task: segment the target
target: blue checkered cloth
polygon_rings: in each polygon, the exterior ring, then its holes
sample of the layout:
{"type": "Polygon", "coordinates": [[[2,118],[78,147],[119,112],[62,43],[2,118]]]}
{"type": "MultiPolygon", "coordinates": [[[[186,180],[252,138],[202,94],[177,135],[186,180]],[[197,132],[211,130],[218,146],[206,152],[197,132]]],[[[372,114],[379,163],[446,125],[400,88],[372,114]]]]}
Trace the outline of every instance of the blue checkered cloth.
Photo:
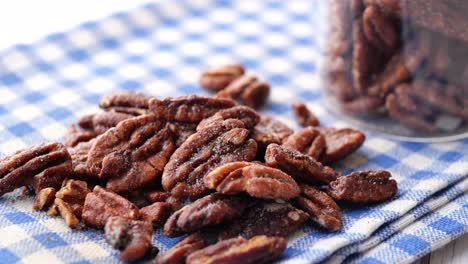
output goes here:
{"type": "MultiPolygon", "coordinates": [[[[321,59],[320,48],[324,34],[323,0],[263,1],[232,1],[188,0],[184,1],[160,1],[126,13],[117,14],[103,21],[87,23],[67,33],[54,34],[33,45],[19,45],[0,53],[0,151],[4,156],[32,144],[60,140],[69,125],[81,115],[98,111],[97,103],[101,95],[118,90],[135,90],[161,97],[196,93],[206,94],[196,85],[200,70],[210,66],[233,61],[242,63],[251,71],[266,79],[273,87],[271,99],[264,111],[297,128],[290,107],[292,100],[303,100],[318,115],[324,126],[348,126],[345,122],[325,109],[317,70],[321,59]]],[[[358,152],[336,165],[337,170],[346,173],[354,170],[373,169],[391,170],[399,185],[399,192],[394,200],[372,207],[343,209],[343,230],[337,233],[329,233],[309,224],[289,237],[289,245],[279,263],[310,263],[333,259],[342,260],[351,255],[353,262],[367,262],[413,260],[466,232],[468,226],[466,214],[466,180],[468,172],[468,140],[439,144],[402,143],[389,140],[367,131],[368,139],[358,152]]],[[[102,232],[95,230],[70,230],[60,218],[48,218],[44,213],[31,211],[32,197],[18,197],[16,192],[0,198],[0,263],[64,262],[69,263],[118,263],[118,253],[105,243],[102,232]]],[[[166,250],[180,240],[167,238],[157,231],[152,242],[162,250],[166,250]]]]}

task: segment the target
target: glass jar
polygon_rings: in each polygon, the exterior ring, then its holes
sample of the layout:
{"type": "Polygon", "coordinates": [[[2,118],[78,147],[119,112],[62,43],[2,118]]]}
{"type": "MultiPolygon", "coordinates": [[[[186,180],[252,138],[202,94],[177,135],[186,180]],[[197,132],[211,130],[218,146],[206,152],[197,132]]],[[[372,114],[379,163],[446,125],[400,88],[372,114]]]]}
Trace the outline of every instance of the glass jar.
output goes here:
{"type": "Polygon", "coordinates": [[[464,138],[468,136],[468,1],[464,0],[328,0],[328,11],[329,24],[325,46],[326,54],[322,70],[327,99],[331,108],[355,123],[396,137],[414,141],[437,141],[464,138]]]}

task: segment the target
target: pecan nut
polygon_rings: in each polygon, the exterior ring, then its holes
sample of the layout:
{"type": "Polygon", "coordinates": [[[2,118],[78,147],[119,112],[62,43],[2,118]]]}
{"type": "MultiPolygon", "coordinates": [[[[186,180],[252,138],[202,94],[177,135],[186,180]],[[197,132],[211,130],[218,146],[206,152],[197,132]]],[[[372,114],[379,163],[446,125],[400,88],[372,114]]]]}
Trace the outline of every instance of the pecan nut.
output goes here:
{"type": "Polygon", "coordinates": [[[359,172],[354,172],[347,176],[340,177],[335,181],[331,182],[329,185],[330,188],[329,193],[332,198],[338,201],[344,201],[359,204],[379,203],[391,199],[397,192],[397,184],[395,180],[390,179],[391,175],[389,171],[361,171],[359,172]]]}
{"type": "Polygon", "coordinates": [[[228,119],[237,119],[243,122],[246,129],[252,129],[259,122],[260,118],[259,114],[256,111],[249,107],[243,106],[236,106],[228,109],[221,110],[212,116],[208,118],[201,121],[197,127],[197,131],[198,131],[217,122],[221,122],[228,119]]]}
{"type": "Polygon", "coordinates": [[[98,136],[99,135],[95,132],[91,130],[84,130],[78,127],[74,124],[72,124],[65,133],[64,138],[64,144],[65,146],[70,148],[75,146],[82,142],[87,142],[98,136]]]}
{"type": "Polygon", "coordinates": [[[41,190],[37,193],[33,204],[33,209],[36,210],[44,210],[48,208],[49,208],[49,206],[53,204],[55,197],[56,192],[55,188],[51,187],[49,187],[41,190]]]}
{"type": "Polygon", "coordinates": [[[22,186],[32,186],[38,192],[42,189],[49,187],[59,188],[64,178],[72,173],[72,163],[69,153],[63,145],[59,143],[46,143],[48,144],[37,145],[28,149],[22,150],[10,156],[0,160],[0,196],[22,186]]]}
{"type": "Polygon", "coordinates": [[[148,113],[149,105],[149,101],[151,97],[149,97],[143,94],[130,91],[123,91],[117,92],[102,97],[99,102],[99,106],[103,109],[109,111],[124,113],[136,116],[139,115],[144,115],[148,113]]]}
{"type": "Polygon", "coordinates": [[[73,174],[73,178],[87,180],[98,179],[98,175],[95,174],[90,171],[87,164],[88,156],[90,150],[96,140],[97,139],[92,139],[86,142],[82,142],[73,147],[68,148],[68,153],[69,151],[72,160],[73,174]]]}
{"type": "Polygon", "coordinates": [[[313,126],[313,127],[321,125],[318,119],[303,102],[296,102],[292,104],[292,106],[293,112],[299,124],[306,127],[309,126],[313,126]]]}
{"type": "Polygon", "coordinates": [[[249,130],[245,129],[242,121],[232,119],[214,124],[199,131],[193,135],[176,150],[165,167],[162,177],[162,185],[166,191],[170,191],[177,197],[189,197],[192,199],[200,197],[209,193],[209,189],[204,186],[203,179],[211,170],[225,163],[237,161],[249,161],[253,159],[256,153],[257,145],[255,141],[249,138],[249,130]]]}
{"type": "Polygon", "coordinates": [[[275,144],[270,144],[267,149],[265,157],[266,163],[270,166],[279,168],[293,177],[300,182],[320,184],[327,184],[334,180],[340,175],[330,167],[324,166],[313,158],[307,155],[305,155],[297,151],[275,144]]]}
{"type": "Polygon", "coordinates": [[[351,154],[355,151],[364,143],[365,139],[365,134],[357,130],[352,129],[348,128],[341,129],[331,128],[320,128],[320,132],[321,132],[325,139],[326,145],[326,149],[320,157],[319,161],[326,164],[329,164],[337,161],[343,159],[351,154]]]}
{"type": "Polygon", "coordinates": [[[312,127],[307,127],[290,135],[283,143],[282,146],[298,151],[306,155],[308,155],[317,160],[318,160],[326,148],[326,144],[325,139],[321,132],[317,129],[312,127]]]}
{"type": "Polygon", "coordinates": [[[378,48],[388,57],[392,55],[398,48],[399,44],[399,34],[396,23],[390,17],[385,15],[378,7],[374,6],[367,6],[364,11],[362,16],[363,22],[363,30],[366,37],[368,41],[372,43],[374,47],[378,48]]]}
{"type": "Polygon", "coordinates": [[[206,247],[206,243],[200,233],[195,233],[185,238],[179,242],[170,249],[162,254],[158,255],[154,262],[156,264],[186,264],[186,258],[192,253],[196,251],[206,247]]]}
{"type": "Polygon", "coordinates": [[[161,202],[165,202],[169,203],[174,211],[176,211],[182,208],[182,200],[172,195],[168,192],[158,191],[153,191],[151,192],[145,193],[144,195],[147,201],[151,203],[161,202]]]}
{"type": "Polygon", "coordinates": [[[77,227],[79,223],[79,219],[78,218],[74,212],[74,208],[68,203],[64,201],[60,198],[55,198],[54,203],[54,204],[67,225],[68,226],[73,229],[77,227]]]}
{"type": "Polygon", "coordinates": [[[84,205],[82,215],[82,220],[86,225],[100,228],[104,227],[107,220],[112,216],[118,216],[129,219],[139,219],[139,210],[135,205],[123,197],[111,191],[105,189],[99,186],[95,186],[92,192],[87,194],[84,205]]]}
{"type": "Polygon", "coordinates": [[[174,137],[170,129],[154,115],[143,115],[123,121],[114,128],[108,131],[99,137],[93,145],[89,152],[87,162],[88,167],[91,172],[98,175],[102,179],[109,179],[105,188],[118,192],[128,192],[139,188],[147,184],[154,182],[161,174],[170,156],[175,148],[174,137]]]}
{"type": "Polygon", "coordinates": [[[227,87],[217,93],[217,98],[224,98],[237,99],[243,104],[255,109],[262,107],[266,102],[269,96],[270,92],[270,87],[267,83],[260,80],[256,77],[251,75],[244,75],[231,82],[227,87]]]}
{"type": "Polygon", "coordinates": [[[87,115],[80,118],[77,124],[83,129],[94,132],[97,136],[104,133],[111,128],[115,126],[122,121],[133,117],[133,115],[117,112],[103,112],[99,113],[87,115]]]}
{"type": "Polygon", "coordinates": [[[241,238],[234,238],[227,240],[221,241],[215,244],[200,250],[194,252],[187,257],[187,264],[213,264],[217,263],[234,264],[238,263],[253,264],[259,264],[272,263],[275,259],[279,257],[286,247],[287,243],[285,239],[278,237],[257,236],[248,240],[241,238]]]}
{"type": "Polygon", "coordinates": [[[159,100],[155,98],[152,98],[149,103],[150,109],[158,119],[162,119],[171,122],[175,122],[198,123],[202,120],[213,115],[220,110],[232,107],[236,104],[231,100],[218,98],[202,97],[194,95],[184,96],[173,98],[170,97],[163,100],[159,100]]]}
{"type": "Polygon", "coordinates": [[[216,193],[204,197],[182,208],[174,213],[167,221],[164,227],[164,234],[170,237],[179,236],[183,234],[199,230],[208,226],[213,226],[231,220],[240,216],[248,204],[248,200],[246,197],[238,196],[227,196],[216,193]]]}
{"type": "Polygon", "coordinates": [[[142,220],[152,223],[154,225],[158,226],[164,224],[167,219],[168,219],[172,212],[172,205],[166,202],[156,202],[152,204],[144,207],[140,209],[140,216],[142,220]]]}
{"type": "Polygon", "coordinates": [[[220,193],[227,194],[237,194],[242,192],[246,192],[253,197],[267,199],[282,199],[286,200],[294,198],[298,196],[300,191],[299,187],[292,177],[280,170],[257,163],[245,162],[232,162],[218,167],[205,176],[204,182],[207,187],[215,190],[220,193]]]}
{"type": "Polygon", "coordinates": [[[340,209],[334,200],[329,196],[327,194],[310,186],[304,185],[301,188],[301,195],[295,201],[295,205],[306,212],[311,220],[326,229],[333,232],[337,231],[341,229],[341,213],[340,209]]]}
{"type": "Polygon", "coordinates": [[[294,131],[286,125],[279,121],[263,115],[260,115],[260,119],[259,123],[255,126],[252,134],[252,138],[257,142],[258,146],[258,150],[257,159],[262,160],[264,156],[267,146],[272,143],[281,144],[287,137],[291,135],[294,131]]]}
{"type": "Polygon", "coordinates": [[[116,216],[113,216],[108,219],[104,228],[106,241],[116,249],[120,250],[120,259],[126,261],[133,261],[141,258],[152,248],[151,242],[153,230],[152,226],[149,222],[133,220],[116,216]]]}
{"type": "Polygon", "coordinates": [[[262,202],[258,205],[249,207],[245,213],[239,218],[235,220],[219,234],[219,240],[240,236],[248,239],[249,238],[259,235],[286,237],[299,228],[308,218],[308,214],[294,207],[287,203],[262,202]]]}
{"type": "Polygon", "coordinates": [[[239,64],[227,64],[229,65],[224,65],[212,68],[202,73],[200,77],[199,82],[200,86],[210,91],[218,92],[226,87],[233,81],[243,75],[245,71],[243,66],[239,64]]]}

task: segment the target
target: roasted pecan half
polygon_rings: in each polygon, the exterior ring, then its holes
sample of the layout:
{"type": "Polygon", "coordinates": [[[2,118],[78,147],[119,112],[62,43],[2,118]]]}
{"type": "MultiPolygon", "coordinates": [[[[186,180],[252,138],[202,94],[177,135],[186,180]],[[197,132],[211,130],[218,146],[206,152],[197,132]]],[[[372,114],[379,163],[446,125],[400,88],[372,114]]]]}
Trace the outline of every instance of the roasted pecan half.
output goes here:
{"type": "Polygon", "coordinates": [[[69,128],[65,133],[64,138],[64,144],[65,146],[70,148],[75,146],[82,142],[87,142],[94,138],[98,136],[99,135],[95,132],[91,130],[85,130],[76,126],[75,124],[72,124],[69,128]]]}
{"type": "Polygon", "coordinates": [[[10,156],[0,160],[0,196],[22,186],[32,186],[37,193],[42,189],[49,187],[59,188],[64,178],[68,176],[72,173],[72,163],[69,153],[63,145],[59,143],[46,143],[48,144],[37,145],[28,149],[22,150],[10,156]]]}
{"type": "Polygon", "coordinates": [[[105,230],[105,237],[107,242],[116,249],[120,250],[120,259],[126,261],[133,261],[142,258],[151,248],[151,242],[153,229],[151,223],[144,221],[138,221],[115,216],[109,218],[106,223],[104,230],[105,230]]]}
{"type": "Polygon", "coordinates": [[[179,210],[182,206],[182,199],[176,197],[172,195],[168,192],[158,191],[151,191],[153,192],[148,192],[144,194],[145,197],[147,201],[151,203],[162,202],[166,202],[170,204],[174,211],[175,211],[179,210]]]}
{"type": "Polygon", "coordinates": [[[166,120],[170,122],[175,122],[198,123],[202,120],[214,114],[220,110],[232,107],[236,104],[231,100],[218,98],[204,97],[193,95],[183,96],[174,98],[170,97],[161,100],[154,98],[150,100],[150,110],[160,119],[166,120]]]}
{"type": "Polygon", "coordinates": [[[332,198],[325,193],[314,188],[306,185],[301,185],[301,194],[295,201],[295,205],[306,212],[311,220],[326,229],[333,232],[337,231],[341,229],[341,212],[338,206],[332,198]]]}
{"type": "Polygon", "coordinates": [[[49,187],[41,190],[37,193],[33,204],[33,209],[36,210],[43,210],[48,209],[50,205],[54,202],[56,192],[55,188],[51,187],[49,187]]]}
{"type": "Polygon", "coordinates": [[[216,263],[231,264],[243,263],[248,264],[257,264],[272,263],[275,259],[279,257],[288,244],[285,239],[278,237],[257,236],[247,240],[240,237],[222,241],[200,250],[194,252],[187,257],[187,264],[218,264],[216,263]]]}
{"type": "Polygon", "coordinates": [[[217,92],[223,89],[229,85],[233,81],[243,75],[245,71],[243,66],[239,64],[227,64],[229,65],[224,65],[216,67],[206,70],[201,76],[199,80],[200,86],[208,90],[212,91],[217,92]]]}
{"type": "Polygon", "coordinates": [[[168,123],[168,126],[171,130],[175,136],[176,140],[175,144],[178,147],[184,143],[190,136],[196,132],[198,123],[193,123],[175,122],[171,122],[173,123],[168,123]]]}
{"type": "Polygon", "coordinates": [[[292,105],[293,112],[296,118],[296,119],[301,126],[311,126],[315,127],[320,125],[320,123],[318,119],[303,102],[294,102],[292,105]]]}
{"type": "Polygon", "coordinates": [[[340,175],[331,168],[323,165],[310,156],[306,155],[294,150],[275,144],[270,144],[267,149],[265,157],[266,163],[270,166],[279,168],[283,171],[294,177],[298,181],[300,182],[320,184],[327,184],[336,179],[340,175]]]}
{"type": "Polygon", "coordinates": [[[99,112],[101,113],[92,114],[81,117],[78,122],[78,125],[85,130],[92,131],[99,135],[104,133],[111,128],[116,126],[119,123],[124,120],[134,117],[134,116],[129,114],[117,112],[99,112]]]}
{"type": "Polygon", "coordinates": [[[208,226],[213,226],[231,220],[240,216],[248,204],[248,198],[241,196],[228,196],[216,193],[204,197],[190,204],[185,206],[173,214],[167,221],[164,227],[164,234],[170,237],[179,236],[190,232],[197,231],[208,226]]]}
{"type": "Polygon", "coordinates": [[[210,192],[203,184],[203,177],[213,169],[223,164],[236,161],[249,161],[253,159],[256,153],[257,145],[255,141],[249,138],[249,130],[245,129],[242,121],[233,119],[228,120],[214,124],[199,131],[193,135],[176,150],[165,167],[162,177],[162,185],[166,191],[170,191],[177,197],[189,197],[193,199],[203,196],[210,192]]]}
{"type": "Polygon", "coordinates": [[[68,148],[72,161],[73,171],[73,178],[87,180],[98,179],[98,175],[91,172],[87,165],[88,155],[91,148],[96,140],[97,139],[93,139],[86,142],[82,142],[73,147],[68,148]]]}
{"type": "Polygon", "coordinates": [[[326,147],[326,143],[324,137],[319,130],[313,127],[307,127],[290,135],[283,143],[283,146],[300,152],[306,155],[308,155],[317,160],[318,160],[324,151],[326,147]]]}
{"type": "Polygon", "coordinates": [[[246,238],[250,238],[259,235],[286,237],[298,229],[300,225],[306,221],[308,217],[307,213],[294,207],[287,203],[265,202],[261,202],[260,204],[249,207],[242,217],[233,221],[233,223],[223,229],[219,236],[219,240],[240,236],[246,238]]]}
{"type": "Polygon", "coordinates": [[[374,6],[367,6],[363,13],[363,30],[367,40],[371,42],[373,46],[377,48],[388,57],[394,54],[397,49],[398,49],[400,32],[398,33],[397,22],[390,17],[384,14],[378,7],[374,6]]]}
{"type": "Polygon", "coordinates": [[[365,204],[382,202],[390,199],[397,193],[397,184],[395,180],[390,179],[391,173],[387,171],[362,171],[358,172],[354,172],[347,176],[340,177],[335,181],[331,182],[329,186],[330,188],[329,193],[332,198],[338,201],[344,201],[359,204],[365,204]]]}
{"type": "Polygon", "coordinates": [[[216,97],[221,98],[226,98],[235,99],[239,101],[243,104],[251,107],[257,109],[263,106],[266,102],[270,93],[270,86],[268,83],[261,81],[256,77],[251,75],[245,75],[238,78],[232,82],[225,88],[217,93],[216,97]]]}
{"type": "Polygon", "coordinates": [[[247,162],[232,162],[218,167],[205,176],[204,181],[206,186],[209,188],[225,194],[235,194],[245,192],[254,197],[266,199],[282,199],[287,200],[298,196],[300,191],[299,187],[292,177],[280,170],[257,163],[247,162]]]}
{"type": "Polygon", "coordinates": [[[100,99],[99,106],[104,110],[117,112],[130,114],[131,115],[144,115],[148,113],[149,101],[150,97],[143,94],[130,91],[120,91],[104,96],[100,99]]]}
{"type": "Polygon", "coordinates": [[[186,264],[186,259],[191,253],[206,247],[206,243],[200,233],[194,233],[184,239],[162,254],[158,255],[153,264],[186,264]]]}
{"type": "Polygon", "coordinates": [[[161,121],[155,115],[144,115],[122,121],[114,128],[101,135],[96,141],[89,152],[87,163],[89,170],[93,173],[98,175],[102,179],[109,179],[105,188],[118,192],[128,192],[139,188],[155,181],[161,174],[170,156],[175,148],[174,137],[171,130],[161,121]]]}
{"type": "Polygon", "coordinates": [[[141,219],[151,223],[154,225],[158,226],[164,224],[171,214],[173,210],[171,204],[170,204],[166,202],[156,202],[152,204],[144,207],[140,209],[140,213],[141,219]]]}
{"type": "Polygon", "coordinates": [[[92,192],[87,194],[84,205],[82,215],[82,220],[86,225],[100,228],[104,227],[107,220],[112,216],[118,216],[130,219],[139,219],[139,210],[135,205],[123,197],[111,191],[105,189],[99,186],[95,186],[92,192]]]}
{"type": "Polygon", "coordinates": [[[360,131],[348,128],[339,129],[333,128],[320,128],[320,132],[321,132],[325,139],[326,145],[326,149],[320,157],[319,161],[326,164],[332,163],[339,160],[343,159],[351,154],[355,151],[364,143],[365,139],[365,135],[360,131]]]}
{"type": "Polygon", "coordinates": [[[208,118],[201,121],[197,127],[197,131],[198,131],[217,122],[221,122],[228,119],[237,119],[243,122],[246,129],[252,129],[259,122],[260,118],[259,114],[256,111],[249,107],[243,106],[236,106],[228,109],[221,110],[212,116],[208,118]]]}
{"type": "Polygon", "coordinates": [[[281,144],[287,137],[291,135],[294,131],[286,125],[279,121],[263,115],[260,115],[260,119],[259,123],[255,126],[252,134],[252,138],[257,142],[258,146],[258,150],[257,159],[262,160],[265,154],[266,149],[268,145],[272,143],[281,144]]]}

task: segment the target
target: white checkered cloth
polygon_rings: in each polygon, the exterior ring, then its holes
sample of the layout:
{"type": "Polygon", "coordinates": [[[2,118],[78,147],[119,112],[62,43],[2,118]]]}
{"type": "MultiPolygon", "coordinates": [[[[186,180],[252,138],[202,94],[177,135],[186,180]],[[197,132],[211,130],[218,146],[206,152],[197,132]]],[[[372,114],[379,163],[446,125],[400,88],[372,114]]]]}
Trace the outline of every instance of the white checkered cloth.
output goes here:
{"type": "MultiPolygon", "coordinates": [[[[264,111],[297,128],[289,106],[292,101],[299,99],[307,102],[309,107],[318,115],[324,126],[346,126],[344,122],[324,109],[317,67],[320,60],[319,42],[323,35],[324,21],[321,0],[261,1],[230,1],[189,0],[185,1],[162,1],[97,22],[87,23],[68,33],[54,34],[33,45],[19,45],[0,54],[0,152],[6,155],[26,146],[47,141],[61,140],[66,128],[81,115],[98,111],[97,103],[101,95],[117,90],[135,90],[161,97],[205,92],[198,87],[197,80],[200,70],[212,65],[233,61],[242,63],[269,82],[273,88],[271,99],[264,111]]],[[[335,167],[344,174],[352,170],[373,169],[390,169],[399,185],[399,192],[394,200],[376,206],[361,208],[343,208],[343,230],[337,233],[329,233],[309,224],[289,237],[289,245],[279,262],[284,263],[307,263],[325,261],[332,255],[340,261],[352,253],[373,249],[352,260],[358,262],[386,260],[387,255],[394,261],[415,259],[435,247],[452,240],[467,231],[466,210],[466,184],[462,182],[468,173],[468,140],[441,144],[402,143],[389,140],[367,131],[368,139],[359,151],[335,167]],[[410,246],[417,242],[421,246],[413,250],[410,246]]],[[[14,193],[0,198],[0,263],[64,262],[71,263],[119,263],[117,252],[105,243],[102,232],[95,230],[69,230],[60,218],[48,218],[44,213],[31,211],[31,198],[16,198],[14,193]]],[[[166,238],[158,230],[152,242],[162,250],[166,250],[179,240],[166,238]]]]}

